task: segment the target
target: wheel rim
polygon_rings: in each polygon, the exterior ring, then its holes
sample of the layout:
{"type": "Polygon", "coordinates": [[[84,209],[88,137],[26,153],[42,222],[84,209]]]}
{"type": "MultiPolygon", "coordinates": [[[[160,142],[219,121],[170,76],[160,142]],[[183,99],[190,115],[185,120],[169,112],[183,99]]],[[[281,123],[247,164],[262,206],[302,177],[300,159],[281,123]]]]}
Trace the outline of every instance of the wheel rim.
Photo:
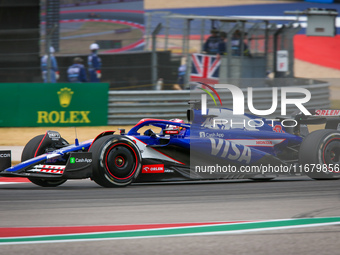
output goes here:
{"type": "Polygon", "coordinates": [[[116,167],[120,168],[124,167],[125,163],[125,161],[124,157],[120,156],[117,156],[115,159],[115,163],[116,167]]]}
{"type": "Polygon", "coordinates": [[[119,180],[125,180],[131,178],[137,170],[138,162],[138,157],[133,147],[127,144],[123,143],[118,143],[111,146],[107,151],[105,158],[105,162],[106,168],[109,174],[113,177],[119,180]]]}
{"type": "Polygon", "coordinates": [[[332,138],[334,139],[330,139],[325,145],[322,152],[322,157],[324,164],[327,164],[328,166],[327,167],[329,171],[329,173],[339,175],[339,171],[334,170],[334,169],[330,169],[328,165],[332,165],[332,168],[333,168],[335,164],[340,164],[340,138],[332,138]]]}
{"type": "Polygon", "coordinates": [[[323,161],[327,164],[329,164],[340,163],[340,138],[334,138],[327,142],[328,143],[324,146],[323,153],[323,161]]]}

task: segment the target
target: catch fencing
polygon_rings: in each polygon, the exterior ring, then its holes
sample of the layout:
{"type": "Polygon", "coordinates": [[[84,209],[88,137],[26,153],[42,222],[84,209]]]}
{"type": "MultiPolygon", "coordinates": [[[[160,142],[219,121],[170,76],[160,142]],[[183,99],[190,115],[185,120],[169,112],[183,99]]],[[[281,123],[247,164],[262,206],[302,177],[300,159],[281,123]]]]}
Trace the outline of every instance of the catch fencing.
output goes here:
{"type": "MultiPolygon", "coordinates": [[[[134,125],[140,120],[144,118],[169,119],[176,118],[186,119],[186,110],[190,108],[188,102],[191,100],[200,100],[203,91],[199,89],[194,91],[186,90],[177,91],[173,90],[133,91],[115,91],[111,90],[109,93],[108,118],[108,125],[134,125]]],[[[294,85],[294,87],[307,88],[311,93],[311,100],[303,106],[307,108],[325,109],[330,107],[329,94],[329,84],[325,82],[305,79],[298,79],[299,84],[314,83],[311,85],[294,85]]],[[[259,110],[269,109],[272,104],[272,87],[264,88],[253,88],[253,103],[255,108],[259,110]]],[[[223,103],[223,107],[232,108],[233,99],[231,94],[224,90],[220,95],[223,103]]],[[[276,111],[271,117],[281,116],[280,93],[278,94],[278,105],[276,111]]],[[[287,105],[287,114],[293,113],[297,108],[293,105],[287,105]]],[[[289,94],[287,98],[300,98],[305,96],[301,94],[289,94]]],[[[245,98],[245,102],[247,102],[247,90],[242,88],[245,98]]],[[[208,99],[208,107],[213,107],[214,103],[208,99]]],[[[245,110],[247,113],[247,106],[245,110]]]]}

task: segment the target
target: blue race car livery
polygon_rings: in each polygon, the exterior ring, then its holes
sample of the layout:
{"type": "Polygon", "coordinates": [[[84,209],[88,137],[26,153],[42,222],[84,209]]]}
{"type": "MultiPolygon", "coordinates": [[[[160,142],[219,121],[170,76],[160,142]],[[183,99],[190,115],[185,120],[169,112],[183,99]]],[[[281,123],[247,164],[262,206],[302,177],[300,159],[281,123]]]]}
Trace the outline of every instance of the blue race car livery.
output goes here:
{"type": "Polygon", "coordinates": [[[49,131],[30,140],[25,147],[22,153],[22,162],[12,167],[1,166],[0,176],[11,177],[26,177],[33,183],[45,187],[52,187],[60,185],[69,179],[81,179],[90,178],[103,187],[113,187],[126,186],[134,182],[197,180],[212,179],[234,179],[247,178],[257,180],[269,180],[282,174],[291,175],[303,173],[314,179],[329,179],[340,178],[339,168],[340,158],[340,133],[337,129],[339,122],[339,113],[331,110],[311,110],[313,116],[306,116],[301,113],[294,114],[293,119],[295,124],[291,125],[288,121],[284,124],[281,118],[271,120],[248,114],[235,117],[230,109],[224,108],[212,108],[208,110],[206,115],[202,115],[197,101],[187,112],[188,122],[177,119],[173,120],[143,119],[126,133],[122,129],[119,135],[112,131],[106,131],[99,134],[96,138],[79,143],[76,138],[75,144],[70,145],[57,131],[49,131]],[[309,133],[307,125],[317,124],[326,123],[326,128],[309,133]]]}

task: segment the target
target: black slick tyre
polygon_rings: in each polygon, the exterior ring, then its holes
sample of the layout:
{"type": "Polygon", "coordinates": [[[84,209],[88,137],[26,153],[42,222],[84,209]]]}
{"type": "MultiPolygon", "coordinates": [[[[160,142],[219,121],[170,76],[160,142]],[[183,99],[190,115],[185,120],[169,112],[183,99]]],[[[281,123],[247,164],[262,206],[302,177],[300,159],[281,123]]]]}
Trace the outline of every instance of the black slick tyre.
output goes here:
{"type": "Polygon", "coordinates": [[[318,130],[311,133],[304,139],[301,145],[299,152],[299,162],[301,165],[301,170],[308,176],[312,178],[317,180],[330,179],[340,179],[340,132],[336,130],[324,129],[326,130],[318,130]]]}
{"type": "MultiPolygon", "coordinates": [[[[54,148],[46,147],[42,147],[38,148],[45,135],[40,135],[31,139],[26,145],[23,150],[21,158],[21,161],[24,161],[40,155],[45,153],[48,149],[52,149],[54,148]]],[[[44,187],[55,187],[60,185],[66,182],[66,180],[64,179],[53,180],[49,179],[33,178],[28,178],[31,182],[39,186],[44,187]]],[[[61,138],[64,143],[68,143],[65,140],[61,138]]]]}
{"type": "Polygon", "coordinates": [[[131,140],[123,136],[115,135],[109,135],[100,138],[94,142],[89,151],[92,152],[93,163],[92,168],[92,179],[98,184],[104,187],[110,188],[115,187],[123,187],[128,185],[136,179],[141,171],[142,163],[140,151],[135,143],[131,140]]]}

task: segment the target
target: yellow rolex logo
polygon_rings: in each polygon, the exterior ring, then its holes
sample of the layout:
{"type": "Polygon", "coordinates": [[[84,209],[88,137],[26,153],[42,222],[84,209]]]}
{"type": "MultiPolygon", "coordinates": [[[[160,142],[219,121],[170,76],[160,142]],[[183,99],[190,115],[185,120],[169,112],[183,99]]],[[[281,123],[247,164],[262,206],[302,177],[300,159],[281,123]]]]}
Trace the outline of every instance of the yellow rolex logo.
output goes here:
{"type": "Polygon", "coordinates": [[[59,101],[61,106],[64,107],[68,107],[71,101],[72,97],[72,96],[74,93],[70,88],[64,87],[66,88],[63,88],[59,91],[57,93],[59,97],[59,101]]]}

